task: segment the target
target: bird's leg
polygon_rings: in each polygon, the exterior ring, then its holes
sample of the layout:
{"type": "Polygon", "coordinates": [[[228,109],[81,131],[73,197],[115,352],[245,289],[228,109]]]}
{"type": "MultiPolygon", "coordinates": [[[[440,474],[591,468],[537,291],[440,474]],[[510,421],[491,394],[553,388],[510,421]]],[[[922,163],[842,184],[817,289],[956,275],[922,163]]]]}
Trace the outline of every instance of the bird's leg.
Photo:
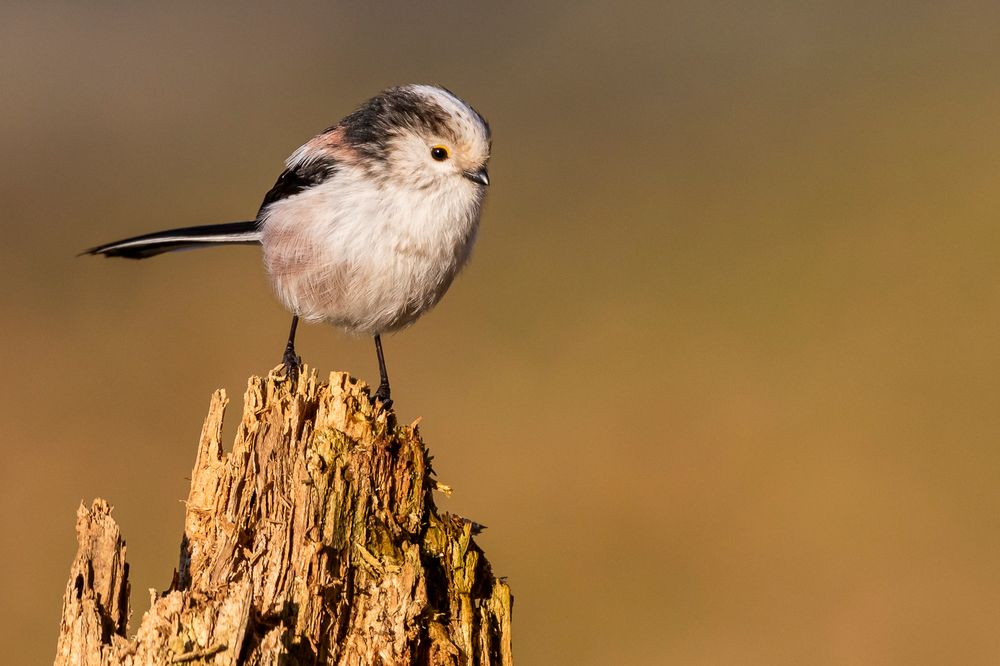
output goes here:
{"type": "Polygon", "coordinates": [[[380,335],[375,335],[374,338],[379,365],[380,377],[380,384],[374,395],[374,397],[382,402],[384,409],[390,409],[392,405],[392,401],[390,397],[390,387],[381,342],[380,335]]]}
{"type": "Polygon", "coordinates": [[[295,353],[294,342],[299,316],[295,315],[292,320],[289,336],[283,355],[283,363],[286,369],[287,376],[293,384],[297,381],[299,370],[301,366],[301,358],[295,353]]]}

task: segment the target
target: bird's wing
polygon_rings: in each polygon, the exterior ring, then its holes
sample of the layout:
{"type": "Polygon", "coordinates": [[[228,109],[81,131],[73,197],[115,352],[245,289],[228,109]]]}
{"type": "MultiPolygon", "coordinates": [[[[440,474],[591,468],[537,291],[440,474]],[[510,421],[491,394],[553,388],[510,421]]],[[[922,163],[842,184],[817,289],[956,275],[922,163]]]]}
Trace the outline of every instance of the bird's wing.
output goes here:
{"type": "Polygon", "coordinates": [[[335,125],[315,137],[295,151],[286,163],[287,168],[280,174],[274,185],[265,195],[258,214],[258,218],[266,207],[325,181],[332,175],[338,162],[337,155],[338,150],[342,150],[343,133],[335,125]]]}

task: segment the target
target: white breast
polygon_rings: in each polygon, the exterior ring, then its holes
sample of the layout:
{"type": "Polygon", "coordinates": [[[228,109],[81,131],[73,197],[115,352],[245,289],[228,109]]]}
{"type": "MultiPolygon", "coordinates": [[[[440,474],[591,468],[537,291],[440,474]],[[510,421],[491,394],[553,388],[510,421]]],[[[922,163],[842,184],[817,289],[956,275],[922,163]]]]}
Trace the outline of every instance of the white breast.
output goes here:
{"type": "Polygon", "coordinates": [[[308,320],[330,322],[356,334],[373,334],[397,330],[412,323],[439,301],[471,253],[479,221],[480,198],[474,185],[462,179],[447,188],[416,189],[380,186],[357,169],[343,168],[324,183],[272,204],[262,214],[262,241],[265,266],[277,296],[290,311],[308,320]]]}

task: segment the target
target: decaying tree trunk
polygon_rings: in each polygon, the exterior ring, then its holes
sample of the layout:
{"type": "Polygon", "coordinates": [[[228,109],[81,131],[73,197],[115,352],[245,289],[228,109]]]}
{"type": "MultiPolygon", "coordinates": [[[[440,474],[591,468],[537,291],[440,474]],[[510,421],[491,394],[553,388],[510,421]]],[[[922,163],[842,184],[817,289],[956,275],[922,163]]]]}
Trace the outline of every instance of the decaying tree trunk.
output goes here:
{"type": "Polygon", "coordinates": [[[303,373],[295,386],[274,372],[268,379],[251,378],[246,394],[243,415],[231,453],[224,453],[220,438],[227,398],[222,390],[213,396],[193,471],[178,570],[168,591],[155,595],[133,638],[127,638],[129,585],[125,545],[107,502],[99,499],[77,511],[78,548],[65,595],[55,664],[352,664],[511,665],[511,592],[494,574],[472,537],[473,523],[437,511],[430,494],[441,487],[432,477],[430,458],[415,425],[397,426],[392,415],[372,405],[366,385],[334,372],[328,383],[318,384],[314,374],[303,373]]]}

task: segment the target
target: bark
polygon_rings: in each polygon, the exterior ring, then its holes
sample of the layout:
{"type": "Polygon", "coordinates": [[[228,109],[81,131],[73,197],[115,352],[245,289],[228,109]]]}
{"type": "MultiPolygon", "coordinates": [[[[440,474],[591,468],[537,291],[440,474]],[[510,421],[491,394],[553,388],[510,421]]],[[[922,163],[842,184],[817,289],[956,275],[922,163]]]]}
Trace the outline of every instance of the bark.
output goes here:
{"type": "Polygon", "coordinates": [[[243,414],[232,451],[224,453],[220,437],[227,399],[224,390],[214,394],[198,448],[187,506],[179,566],[169,590],[152,594],[152,604],[132,638],[127,636],[129,587],[125,545],[108,503],[100,498],[78,511],[76,528],[79,546],[66,589],[55,664],[111,664],[362,664],[511,665],[511,595],[506,583],[496,578],[473,538],[475,523],[437,511],[431,491],[448,489],[436,483],[417,424],[398,426],[393,415],[373,405],[366,385],[338,372],[326,383],[318,383],[314,374],[303,373],[295,386],[274,372],[267,379],[251,378],[245,397],[243,414]]]}

